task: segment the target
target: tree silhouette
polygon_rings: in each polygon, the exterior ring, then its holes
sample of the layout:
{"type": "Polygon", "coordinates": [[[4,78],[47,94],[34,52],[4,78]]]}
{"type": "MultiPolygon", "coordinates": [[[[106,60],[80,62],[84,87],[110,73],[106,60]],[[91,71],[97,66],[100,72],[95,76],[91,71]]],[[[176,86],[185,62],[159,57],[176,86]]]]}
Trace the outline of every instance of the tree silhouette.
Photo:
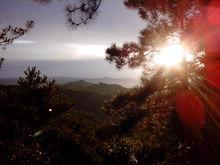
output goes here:
{"type": "MultiPolygon", "coordinates": [[[[9,25],[6,27],[4,27],[0,28],[0,49],[6,49],[6,47],[12,43],[13,43],[13,41],[22,36],[26,33],[32,28],[33,28],[34,24],[34,22],[30,20],[28,21],[27,21],[25,26],[23,27],[13,27],[10,25],[9,25]]],[[[1,69],[4,59],[5,58],[1,58],[0,63],[0,67],[1,69]]]]}
{"type": "MultiPolygon", "coordinates": [[[[152,57],[160,52],[161,47],[163,47],[169,44],[170,40],[177,40],[173,42],[177,42],[192,45],[191,43],[185,43],[185,33],[187,33],[187,28],[191,21],[196,17],[202,15],[202,14],[199,10],[198,2],[193,0],[187,1],[144,1],[128,0],[123,2],[129,9],[133,9],[138,10],[139,15],[143,20],[147,22],[146,27],[140,33],[139,42],[130,42],[126,43],[121,47],[119,47],[114,44],[106,50],[106,59],[111,63],[115,63],[116,67],[120,69],[121,68],[126,65],[132,68],[135,67],[144,66],[145,72],[154,73],[155,66],[152,71],[148,64],[152,62],[152,57]]],[[[194,44],[193,52],[196,56],[198,60],[201,55],[203,48],[199,48],[198,44],[194,44]]],[[[194,65],[198,66],[202,63],[195,64],[195,60],[190,64],[191,68],[194,65]]]]}
{"type": "Polygon", "coordinates": [[[56,85],[55,80],[48,80],[47,76],[44,75],[42,76],[40,71],[35,67],[29,67],[24,71],[25,77],[20,77],[18,80],[19,98],[21,106],[21,109],[27,109],[27,115],[30,114],[28,118],[34,118],[35,122],[34,124],[41,124],[55,116],[70,109],[75,103],[75,101],[72,97],[68,97],[68,96],[61,92],[60,88],[56,85]]]}
{"type": "Polygon", "coordinates": [[[7,45],[11,44],[14,40],[22,36],[26,33],[32,28],[33,28],[34,22],[30,20],[28,21],[27,21],[25,26],[23,27],[13,27],[10,25],[6,26],[8,27],[1,28],[0,33],[0,48],[1,48],[5,49],[7,45]]]}
{"type": "Polygon", "coordinates": [[[50,82],[47,81],[47,77],[45,75],[42,77],[41,78],[41,73],[40,71],[35,68],[37,67],[28,67],[26,71],[24,71],[24,73],[26,77],[21,77],[19,78],[18,83],[20,87],[25,89],[26,90],[33,90],[47,87],[48,88],[54,85],[55,81],[56,80],[54,80],[50,82]]]}
{"type": "Polygon", "coordinates": [[[23,105],[32,107],[37,113],[35,115],[40,117],[40,120],[45,120],[45,119],[49,113],[47,109],[51,108],[50,102],[51,98],[54,93],[53,92],[55,84],[55,80],[49,81],[48,80],[46,76],[41,76],[41,74],[39,70],[38,71],[36,67],[28,67],[26,71],[24,71],[25,77],[21,77],[18,79],[18,83],[21,94],[20,98],[23,105]]]}
{"type": "MultiPolygon", "coordinates": [[[[216,0],[203,0],[199,1],[189,0],[172,0],[162,1],[164,0],[150,1],[126,0],[125,4],[128,8],[137,10],[141,18],[147,22],[146,28],[140,32],[139,43],[129,42],[120,47],[114,44],[106,50],[106,58],[110,63],[114,63],[119,69],[126,65],[132,68],[142,66],[144,70],[143,83],[151,84],[154,77],[161,77],[164,81],[152,82],[157,84],[162,88],[170,89],[174,91],[175,97],[176,110],[184,128],[185,139],[190,143],[196,141],[196,137],[201,130],[205,130],[205,140],[201,148],[201,144],[197,144],[201,151],[195,151],[199,153],[208,155],[203,160],[208,162],[217,163],[219,155],[220,145],[217,139],[220,137],[219,130],[219,110],[220,105],[215,101],[219,99],[220,80],[219,75],[219,54],[220,50],[218,45],[220,43],[218,38],[220,34],[218,30],[220,26],[219,15],[220,2],[216,0]],[[183,60],[181,64],[182,71],[169,70],[166,74],[166,70],[157,66],[151,67],[152,59],[152,55],[157,55],[160,48],[170,44],[168,43],[173,39],[189,48],[194,56],[194,60],[190,61],[183,60]],[[214,155],[216,159],[210,158],[214,155]],[[204,152],[206,150],[211,153],[204,152]]],[[[158,87],[153,90],[157,91],[158,87]]]]}
{"type": "MultiPolygon", "coordinates": [[[[67,28],[71,29],[75,29],[79,27],[87,24],[94,20],[94,19],[97,14],[99,8],[101,4],[102,0],[80,0],[78,1],[74,1],[74,3],[72,3],[66,4],[64,9],[65,13],[66,22],[67,28]]],[[[46,4],[50,3],[54,0],[33,0],[34,2],[45,5],[46,4]]],[[[63,0],[59,0],[61,1],[63,0]]]]}

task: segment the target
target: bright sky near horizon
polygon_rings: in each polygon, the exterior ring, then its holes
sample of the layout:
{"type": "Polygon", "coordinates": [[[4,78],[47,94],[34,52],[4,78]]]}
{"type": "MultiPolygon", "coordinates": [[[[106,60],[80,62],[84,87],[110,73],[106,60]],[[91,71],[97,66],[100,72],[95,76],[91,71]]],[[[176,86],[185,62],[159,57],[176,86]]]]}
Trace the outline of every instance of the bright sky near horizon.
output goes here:
{"type": "Polygon", "coordinates": [[[6,60],[0,74],[0,77],[12,77],[19,76],[27,66],[37,65],[45,74],[51,74],[48,76],[68,76],[72,77],[76,76],[81,77],[101,77],[105,76],[114,77],[136,77],[141,74],[137,71],[128,70],[126,69],[118,72],[113,65],[109,64],[104,60],[106,48],[113,43],[121,44],[126,41],[136,41],[138,36],[139,31],[143,28],[144,24],[138,16],[136,12],[125,8],[122,0],[104,0],[100,8],[99,13],[94,23],[76,30],[70,31],[65,27],[64,7],[66,3],[75,1],[68,0],[59,2],[55,0],[55,1],[45,6],[36,4],[30,0],[0,0],[0,26],[4,26],[10,24],[16,26],[16,25],[20,26],[24,24],[26,20],[30,19],[35,21],[35,27],[27,34],[20,38],[7,48],[6,51],[1,50],[0,57],[4,57],[6,60]],[[59,75],[56,75],[56,70],[59,69],[59,75]],[[57,63],[61,64],[57,69],[57,63]],[[85,65],[78,65],[82,63],[85,65]]]}

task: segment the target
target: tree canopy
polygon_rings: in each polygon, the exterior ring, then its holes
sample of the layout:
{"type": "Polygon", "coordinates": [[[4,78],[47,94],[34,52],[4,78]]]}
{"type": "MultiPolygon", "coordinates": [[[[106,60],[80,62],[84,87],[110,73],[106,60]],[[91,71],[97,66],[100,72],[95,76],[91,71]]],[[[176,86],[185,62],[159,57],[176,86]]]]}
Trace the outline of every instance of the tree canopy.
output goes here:
{"type": "Polygon", "coordinates": [[[158,72],[158,66],[152,68],[149,64],[152,63],[152,57],[160,53],[161,48],[170,44],[175,43],[180,43],[188,47],[192,45],[195,46],[190,48],[191,53],[193,53],[196,58],[196,60],[191,61],[190,67],[198,67],[202,65],[199,62],[203,53],[204,47],[201,47],[201,44],[197,42],[193,44],[191,40],[186,42],[186,36],[190,34],[189,26],[195,18],[202,17],[202,13],[201,11],[199,2],[195,0],[191,0],[183,1],[182,0],[152,1],[127,0],[123,3],[130,9],[137,10],[141,18],[146,22],[146,26],[140,33],[139,38],[139,42],[126,42],[120,47],[114,44],[106,50],[106,59],[111,63],[115,63],[116,67],[120,69],[121,68],[126,65],[132,68],[135,67],[143,66],[146,73],[155,73],[155,68],[158,72]]]}

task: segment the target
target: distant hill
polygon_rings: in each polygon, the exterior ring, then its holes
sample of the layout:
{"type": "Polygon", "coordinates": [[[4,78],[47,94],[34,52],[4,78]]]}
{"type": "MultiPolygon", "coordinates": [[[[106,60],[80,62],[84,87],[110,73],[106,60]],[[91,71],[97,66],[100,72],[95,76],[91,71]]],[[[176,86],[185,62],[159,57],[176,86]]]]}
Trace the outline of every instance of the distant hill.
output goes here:
{"type": "Polygon", "coordinates": [[[111,84],[101,83],[95,84],[82,80],[78,80],[80,81],[71,82],[64,84],[60,86],[62,93],[70,97],[74,98],[75,102],[76,100],[75,108],[79,110],[95,114],[95,116],[103,118],[103,117],[106,118],[106,114],[104,114],[101,110],[101,106],[103,105],[104,101],[104,100],[108,100],[112,98],[112,96],[118,92],[118,91],[123,92],[129,89],[121,86],[122,85],[115,84],[111,84]]]}
{"type": "MultiPolygon", "coordinates": [[[[97,84],[98,83],[114,84],[118,84],[125,87],[130,88],[135,86],[139,84],[139,83],[138,79],[126,78],[112,78],[108,77],[98,78],[80,78],[62,77],[49,77],[49,79],[55,79],[58,84],[65,84],[71,82],[79,81],[80,80],[84,80],[84,81],[97,84]]],[[[15,85],[17,82],[17,78],[0,78],[0,84],[5,85],[15,85]]]]}
{"type": "Polygon", "coordinates": [[[91,83],[87,82],[83,80],[81,80],[77,81],[69,82],[61,86],[63,89],[75,90],[79,91],[77,90],[83,90],[87,88],[89,86],[94,85],[91,83]]]}
{"type": "Polygon", "coordinates": [[[98,83],[100,82],[110,84],[118,84],[125,87],[129,88],[139,85],[139,81],[138,79],[126,78],[116,78],[105,77],[101,78],[87,79],[85,79],[85,81],[93,83],[98,83]]]}
{"type": "Polygon", "coordinates": [[[0,84],[3,85],[13,85],[17,84],[17,80],[19,79],[15,78],[0,78],[0,84]]]}
{"type": "Polygon", "coordinates": [[[80,91],[93,92],[99,94],[108,95],[112,95],[116,93],[117,91],[121,91],[122,92],[127,90],[127,88],[120,86],[122,85],[115,84],[111,84],[101,83],[95,84],[88,82],[87,82],[83,80],[81,80],[74,82],[70,82],[61,86],[62,89],[76,91],[80,91]]]}
{"type": "Polygon", "coordinates": [[[62,84],[69,83],[67,82],[72,82],[76,81],[83,80],[87,82],[98,84],[96,83],[116,84],[118,84],[125,87],[130,88],[135,86],[139,84],[139,80],[138,79],[126,78],[112,78],[108,77],[98,78],[76,78],[60,77],[54,77],[54,79],[58,82],[56,83],[62,84]]]}

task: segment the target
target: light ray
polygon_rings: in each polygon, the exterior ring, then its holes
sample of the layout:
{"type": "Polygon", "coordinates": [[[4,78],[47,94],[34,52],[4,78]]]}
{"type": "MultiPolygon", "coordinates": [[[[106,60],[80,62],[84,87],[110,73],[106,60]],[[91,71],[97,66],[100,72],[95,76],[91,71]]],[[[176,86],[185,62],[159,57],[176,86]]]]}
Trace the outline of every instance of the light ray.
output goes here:
{"type": "Polygon", "coordinates": [[[155,64],[164,66],[169,67],[177,66],[179,64],[183,61],[183,58],[186,61],[192,61],[193,59],[193,55],[186,50],[181,44],[171,44],[166,47],[162,49],[161,49],[160,53],[155,55],[153,61],[155,64]]]}

